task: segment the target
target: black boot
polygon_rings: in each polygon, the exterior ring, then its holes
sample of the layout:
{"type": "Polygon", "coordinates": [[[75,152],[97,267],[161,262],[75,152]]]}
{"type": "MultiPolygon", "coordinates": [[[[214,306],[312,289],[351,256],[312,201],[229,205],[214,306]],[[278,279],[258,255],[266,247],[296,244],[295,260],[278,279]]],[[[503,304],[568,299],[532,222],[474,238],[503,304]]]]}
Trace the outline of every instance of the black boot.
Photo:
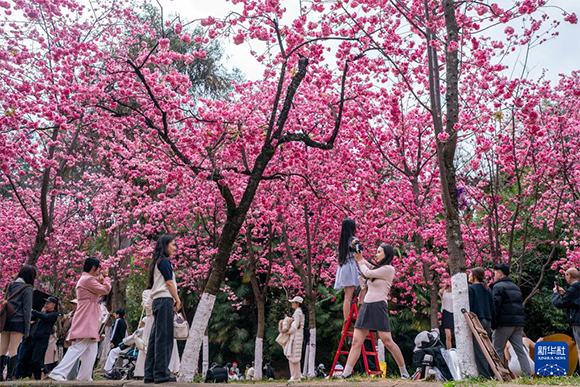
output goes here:
{"type": "Polygon", "coordinates": [[[3,355],[1,356],[0,357],[0,382],[3,382],[4,380],[4,369],[7,364],[8,357],[4,355],[3,355]]]}
{"type": "Polygon", "coordinates": [[[9,357],[8,365],[8,369],[6,379],[8,381],[12,381],[14,378],[14,372],[15,370],[18,357],[19,356],[14,356],[10,358],[9,357]]]}

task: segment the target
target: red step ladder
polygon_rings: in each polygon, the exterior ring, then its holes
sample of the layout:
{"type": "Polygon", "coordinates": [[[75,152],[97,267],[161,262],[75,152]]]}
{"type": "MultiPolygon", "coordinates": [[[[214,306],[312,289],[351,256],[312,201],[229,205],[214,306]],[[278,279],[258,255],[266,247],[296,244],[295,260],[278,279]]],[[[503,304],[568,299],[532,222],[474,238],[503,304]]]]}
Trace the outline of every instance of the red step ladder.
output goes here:
{"type": "MultiPolygon", "coordinates": [[[[349,337],[353,338],[354,324],[358,316],[357,298],[355,298],[350,310],[349,317],[344,327],[339,345],[328,377],[332,377],[335,371],[341,371],[341,369],[335,369],[340,355],[348,355],[349,351],[343,349],[345,338],[349,337]],[[353,330],[349,333],[349,328],[352,323],[353,325],[353,330]]],[[[367,351],[363,343],[361,351],[366,372],[369,376],[382,374],[376,350],[372,352],[367,351]],[[368,356],[373,356],[378,370],[374,371],[369,370],[368,361],[368,356]]],[[[374,332],[370,331],[366,339],[371,341],[372,345],[375,346],[374,332]]]]}

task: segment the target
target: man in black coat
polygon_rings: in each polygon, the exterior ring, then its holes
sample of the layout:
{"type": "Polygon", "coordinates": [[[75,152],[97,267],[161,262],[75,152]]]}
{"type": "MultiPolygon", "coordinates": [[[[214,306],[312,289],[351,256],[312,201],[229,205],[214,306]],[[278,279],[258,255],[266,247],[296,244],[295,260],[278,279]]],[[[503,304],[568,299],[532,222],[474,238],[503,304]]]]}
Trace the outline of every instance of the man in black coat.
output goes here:
{"type": "Polygon", "coordinates": [[[566,271],[565,276],[566,281],[570,285],[566,291],[562,288],[556,285],[553,291],[552,301],[555,307],[559,309],[566,309],[566,313],[567,321],[572,329],[574,338],[577,345],[578,354],[580,360],[580,273],[578,269],[574,268],[571,268],[566,271]]]}
{"type": "Polygon", "coordinates": [[[16,378],[30,377],[32,374],[36,380],[41,380],[45,354],[49,344],[50,335],[54,332],[53,328],[58,318],[58,313],[56,309],[58,302],[56,298],[51,296],[45,299],[45,304],[41,311],[32,310],[32,319],[30,335],[26,337],[22,343],[22,352],[16,370],[16,378]]]}
{"type": "Polygon", "coordinates": [[[494,268],[494,273],[495,281],[493,287],[493,297],[495,313],[495,317],[492,328],[496,329],[493,335],[493,344],[496,351],[502,362],[505,363],[504,358],[504,351],[508,341],[511,343],[518,358],[523,375],[531,376],[532,372],[528,355],[524,347],[523,340],[523,332],[525,324],[525,316],[523,306],[523,297],[520,289],[509,277],[509,269],[507,265],[503,264],[497,264],[494,268]]]}
{"type": "Polygon", "coordinates": [[[123,309],[117,309],[115,312],[116,319],[113,326],[111,333],[111,341],[110,348],[112,349],[118,347],[123,341],[126,335],[127,325],[124,319],[124,315],[125,313],[123,309]]]}

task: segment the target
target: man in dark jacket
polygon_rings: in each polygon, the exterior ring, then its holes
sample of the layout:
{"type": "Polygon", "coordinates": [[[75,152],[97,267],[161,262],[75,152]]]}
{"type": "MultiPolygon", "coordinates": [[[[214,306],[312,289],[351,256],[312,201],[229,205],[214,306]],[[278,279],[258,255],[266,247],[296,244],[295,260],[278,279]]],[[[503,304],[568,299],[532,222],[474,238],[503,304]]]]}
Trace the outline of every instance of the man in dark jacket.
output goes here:
{"type": "Polygon", "coordinates": [[[123,341],[126,335],[127,325],[124,319],[124,315],[125,313],[123,309],[117,309],[115,312],[116,319],[111,332],[111,341],[110,348],[112,349],[118,347],[123,341]]]}
{"type": "Polygon", "coordinates": [[[32,374],[36,380],[41,380],[45,354],[49,344],[50,335],[54,332],[53,328],[58,318],[58,314],[56,307],[58,302],[55,297],[48,297],[45,301],[45,305],[41,311],[32,310],[32,320],[30,334],[22,343],[22,353],[17,365],[16,372],[17,378],[30,377],[32,374]]]}
{"type": "Polygon", "coordinates": [[[508,341],[511,343],[518,358],[522,371],[522,375],[532,376],[532,372],[526,351],[523,342],[523,331],[525,324],[525,316],[523,306],[523,299],[521,291],[517,285],[509,277],[509,269],[507,265],[503,264],[497,264],[494,268],[495,281],[493,287],[493,297],[495,313],[495,318],[492,322],[496,330],[493,336],[493,344],[496,351],[502,362],[504,362],[504,351],[508,341]]]}
{"type": "Polygon", "coordinates": [[[580,361],[580,272],[575,268],[571,268],[566,271],[565,276],[566,281],[570,285],[566,291],[562,288],[556,285],[553,291],[552,301],[555,307],[559,309],[566,309],[567,320],[572,329],[574,338],[577,344],[577,348],[580,361]]]}

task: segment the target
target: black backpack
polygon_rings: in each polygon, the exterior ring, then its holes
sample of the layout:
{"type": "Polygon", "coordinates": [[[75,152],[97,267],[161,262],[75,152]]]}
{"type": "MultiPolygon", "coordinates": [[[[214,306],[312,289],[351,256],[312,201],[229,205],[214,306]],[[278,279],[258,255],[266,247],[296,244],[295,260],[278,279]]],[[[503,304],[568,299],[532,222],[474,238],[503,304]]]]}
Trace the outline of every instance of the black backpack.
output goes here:
{"type": "Polygon", "coordinates": [[[228,381],[228,373],[225,367],[216,366],[214,367],[209,369],[206,375],[205,383],[227,383],[228,381]]]}

